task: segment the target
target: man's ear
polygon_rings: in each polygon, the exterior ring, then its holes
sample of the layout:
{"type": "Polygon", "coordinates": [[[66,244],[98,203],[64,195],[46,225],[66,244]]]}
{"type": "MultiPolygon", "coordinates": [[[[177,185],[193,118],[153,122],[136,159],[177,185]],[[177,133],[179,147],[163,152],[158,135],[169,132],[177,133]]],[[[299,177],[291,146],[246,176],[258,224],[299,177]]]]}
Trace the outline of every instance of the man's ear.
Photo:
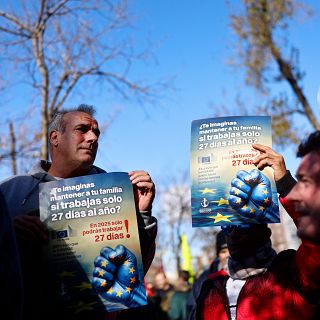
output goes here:
{"type": "Polygon", "coordinates": [[[58,131],[51,131],[50,134],[50,143],[53,147],[57,147],[58,145],[58,131]]]}

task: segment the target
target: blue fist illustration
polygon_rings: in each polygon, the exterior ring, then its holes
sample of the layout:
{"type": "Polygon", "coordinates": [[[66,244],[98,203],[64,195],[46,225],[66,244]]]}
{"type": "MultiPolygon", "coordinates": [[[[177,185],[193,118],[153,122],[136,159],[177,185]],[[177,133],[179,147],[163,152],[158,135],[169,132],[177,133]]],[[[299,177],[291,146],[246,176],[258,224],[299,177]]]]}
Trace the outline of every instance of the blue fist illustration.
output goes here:
{"type": "Polygon", "coordinates": [[[94,263],[95,267],[93,273],[92,286],[98,294],[108,301],[115,303],[120,303],[128,307],[135,307],[147,304],[146,296],[143,284],[140,282],[137,264],[137,259],[133,253],[123,245],[119,245],[114,249],[107,247],[102,248],[100,252],[100,256],[96,257],[94,263]]]}
{"type": "Polygon", "coordinates": [[[256,169],[253,169],[249,171],[242,170],[237,173],[237,177],[232,180],[229,198],[228,200],[231,207],[241,215],[248,218],[254,219],[258,222],[278,222],[278,214],[279,210],[277,205],[273,203],[271,185],[269,179],[260,171],[256,169]]]}

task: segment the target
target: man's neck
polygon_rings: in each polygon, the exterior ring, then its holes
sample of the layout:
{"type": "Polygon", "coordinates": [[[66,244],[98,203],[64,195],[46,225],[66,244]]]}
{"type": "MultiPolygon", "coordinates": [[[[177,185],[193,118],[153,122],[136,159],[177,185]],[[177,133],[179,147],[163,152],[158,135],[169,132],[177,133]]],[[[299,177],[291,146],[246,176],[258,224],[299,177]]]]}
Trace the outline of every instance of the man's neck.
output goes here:
{"type": "Polygon", "coordinates": [[[58,167],[53,164],[52,164],[48,172],[51,176],[65,179],[75,177],[87,175],[90,172],[91,168],[91,167],[82,168],[76,167],[72,167],[72,168],[65,166],[62,165],[58,167]]]}

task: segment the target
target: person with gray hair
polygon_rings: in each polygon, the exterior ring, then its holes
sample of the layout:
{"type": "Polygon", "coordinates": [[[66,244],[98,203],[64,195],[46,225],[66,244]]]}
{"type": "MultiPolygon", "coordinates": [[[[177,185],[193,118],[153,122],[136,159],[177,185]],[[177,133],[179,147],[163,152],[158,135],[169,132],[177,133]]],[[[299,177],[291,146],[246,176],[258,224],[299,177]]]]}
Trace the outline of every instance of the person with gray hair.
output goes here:
{"type": "Polygon", "coordinates": [[[96,112],[96,111],[93,106],[84,104],[80,104],[77,108],[65,109],[55,111],[52,116],[51,120],[48,125],[48,145],[50,146],[49,150],[51,153],[51,144],[50,133],[54,131],[58,131],[64,133],[66,128],[66,122],[64,119],[64,115],[75,110],[79,112],[83,112],[89,115],[93,118],[96,112]]]}
{"type": "MultiPolygon", "coordinates": [[[[39,183],[44,182],[95,174],[105,173],[106,171],[94,165],[97,152],[100,133],[98,122],[94,117],[95,110],[92,106],[81,105],[76,108],[60,110],[54,114],[50,123],[48,133],[51,161],[41,160],[26,174],[11,177],[0,184],[0,190],[5,196],[5,201],[10,215],[14,223],[23,271],[25,304],[24,319],[55,319],[59,314],[59,319],[65,319],[66,315],[58,310],[49,310],[50,306],[46,284],[46,270],[42,268],[42,246],[48,239],[48,230],[39,218],[39,183]]],[[[157,221],[151,214],[152,205],[155,195],[155,186],[149,174],[141,170],[128,172],[133,187],[138,221],[143,265],[146,273],[155,254],[155,239],[157,231],[157,221]]],[[[110,319],[106,315],[94,317],[85,314],[93,319],[110,319]]],[[[75,319],[83,319],[78,315],[75,319]]]]}

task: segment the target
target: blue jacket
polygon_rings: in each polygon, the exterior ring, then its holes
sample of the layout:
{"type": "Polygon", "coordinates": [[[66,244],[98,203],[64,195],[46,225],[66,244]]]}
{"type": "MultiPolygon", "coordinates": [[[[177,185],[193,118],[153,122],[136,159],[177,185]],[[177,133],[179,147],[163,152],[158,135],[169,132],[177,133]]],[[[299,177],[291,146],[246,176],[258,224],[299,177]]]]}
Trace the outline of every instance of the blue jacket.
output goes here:
{"type": "MultiPolygon", "coordinates": [[[[49,289],[46,286],[45,275],[45,267],[43,266],[42,251],[42,247],[31,247],[24,243],[18,242],[23,273],[25,305],[25,319],[29,320],[48,319],[51,315],[53,317],[48,300],[49,289]]],[[[47,173],[51,165],[48,161],[41,160],[27,174],[14,176],[5,180],[0,183],[0,190],[5,196],[5,202],[11,219],[21,215],[26,215],[39,216],[39,184],[43,182],[53,181],[57,179],[47,173]]],[[[155,239],[157,231],[157,220],[148,213],[138,212],[137,217],[138,223],[142,257],[145,273],[150,266],[154,256],[155,250],[155,239]]],[[[105,173],[105,171],[93,165],[89,175],[94,174],[105,173]]],[[[60,319],[64,319],[61,314],[60,319]]]]}
{"type": "Polygon", "coordinates": [[[2,194],[0,192],[0,290],[0,308],[3,315],[6,315],[6,319],[18,320],[21,319],[23,306],[22,285],[21,271],[18,251],[14,231],[2,194]]]}

